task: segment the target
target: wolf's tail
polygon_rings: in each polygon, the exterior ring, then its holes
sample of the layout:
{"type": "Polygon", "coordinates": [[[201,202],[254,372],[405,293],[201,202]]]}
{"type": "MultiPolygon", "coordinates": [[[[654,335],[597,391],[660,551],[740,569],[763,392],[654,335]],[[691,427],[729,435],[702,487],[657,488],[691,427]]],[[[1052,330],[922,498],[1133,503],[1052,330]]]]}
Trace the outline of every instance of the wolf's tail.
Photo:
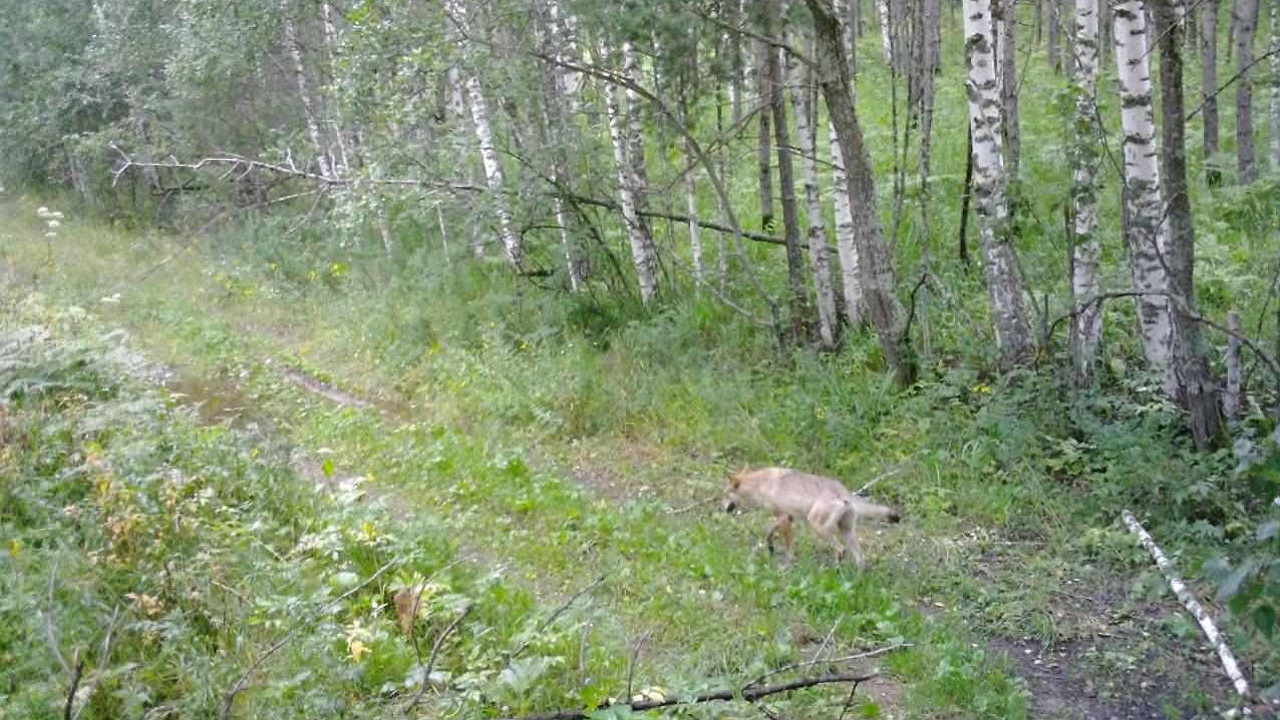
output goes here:
{"type": "Polygon", "coordinates": [[[900,512],[890,507],[870,502],[861,498],[855,497],[853,501],[854,512],[861,518],[867,518],[884,520],[888,522],[895,523],[899,522],[901,518],[900,512]]]}

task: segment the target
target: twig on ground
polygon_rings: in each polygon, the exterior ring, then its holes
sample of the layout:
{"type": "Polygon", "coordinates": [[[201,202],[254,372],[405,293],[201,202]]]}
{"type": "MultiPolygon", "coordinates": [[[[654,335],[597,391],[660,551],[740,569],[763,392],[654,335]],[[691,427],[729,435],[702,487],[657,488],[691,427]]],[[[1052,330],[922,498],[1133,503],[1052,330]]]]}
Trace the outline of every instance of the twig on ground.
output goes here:
{"type": "Polygon", "coordinates": [[[506,657],[507,666],[524,651],[532,641],[533,637],[539,634],[553,623],[578,599],[603,582],[608,576],[607,572],[577,592],[566,600],[545,620],[540,624],[531,637],[523,642],[506,657]]]}
{"type": "Polygon", "coordinates": [[[903,468],[897,467],[881,474],[866,483],[853,494],[861,496],[872,486],[882,480],[896,475],[902,472],[903,468]]]}
{"type": "Polygon", "coordinates": [[[713,502],[718,499],[718,496],[712,496],[677,509],[671,509],[667,510],[667,515],[677,515],[682,514],[702,506],[713,502]]]}
{"type": "Polygon", "coordinates": [[[839,627],[843,621],[843,617],[836,620],[829,631],[811,657],[811,660],[818,661],[821,657],[839,627]]]}
{"type": "Polygon", "coordinates": [[[434,644],[428,661],[423,670],[422,682],[418,691],[408,706],[410,708],[414,707],[424,694],[429,686],[430,676],[444,643],[471,610],[473,605],[469,604],[464,607],[444,630],[440,633],[434,644]]]}
{"type": "MultiPolygon", "coordinates": [[[[224,697],[223,704],[220,714],[221,720],[225,720],[230,717],[235,697],[246,687],[251,676],[269,657],[279,650],[299,632],[304,625],[300,621],[282,637],[265,651],[238,679],[224,697]]],[[[397,563],[398,559],[392,558],[368,578],[338,597],[323,604],[316,610],[315,614],[319,615],[350,597],[373,582],[387,570],[397,563]]]]}
{"type": "Polygon", "coordinates": [[[788,671],[823,664],[834,664],[874,657],[901,649],[913,647],[912,643],[898,643],[884,647],[851,655],[823,660],[819,659],[794,663],[782,666],[766,672],[743,686],[744,688],[751,688],[769,678],[788,671]]]}
{"type": "Polygon", "coordinates": [[[84,666],[84,660],[77,649],[73,655],[74,668],[72,672],[70,687],[66,700],[64,711],[64,720],[73,720],[74,699],[81,680],[84,666]]]}
{"type": "Polygon", "coordinates": [[[1250,688],[1239,667],[1234,655],[1219,632],[1214,622],[1207,612],[1192,595],[1177,573],[1171,562],[1164,554],[1151,537],[1128,509],[1124,509],[1121,516],[1128,529],[1137,536],[1156,562],[1168,581],[1172,590],[1188,611],[1199,623],[1207,638],[1217,651],[1221,659],[1225,671],[1243,701],[1248,701],[1250,697],[1250,688]]]}
{"type": "Polygon", "coordinates": [[[799,679],[779,684],[756,688],[727,689],[704,693],[684,699],[673,697],[627,703],[603,704],[594,708],[567,710],[527,715],[507,720],[582,720],[595,711],[613,707],[627,707],[632,713],[673,706],[698,704],[716,701],[741,700],[752,703],[771,695],[826,684],[850,682],[856,685],[878,676],[874,673],[836,673],[799,679]]]}
{"type": "Polygon", "coordinates": [[[409,633],[419,664],[423,663],[423,659],[416,631],[417,617],[421,607],[421,598],[427,586],[437,577],[449,569],[461,563],[462,559],[458,558],[435,571],[421,582],[414,598],[410,611],[409,633]]]}

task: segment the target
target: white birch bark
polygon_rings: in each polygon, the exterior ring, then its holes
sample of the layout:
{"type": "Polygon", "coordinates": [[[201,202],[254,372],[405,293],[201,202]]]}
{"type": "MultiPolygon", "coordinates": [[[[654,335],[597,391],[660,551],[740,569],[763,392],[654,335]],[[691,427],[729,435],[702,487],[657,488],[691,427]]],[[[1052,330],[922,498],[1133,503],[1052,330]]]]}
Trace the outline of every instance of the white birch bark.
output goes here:
{"type": "Polygon", "coordinates": [[[831,162],[836,244],[840,267],[840,275],[845,317],[851,326],[857,327],[863,324],[865,316],[863,293],[860,278],[860,262],[846,172],[838,136],[833,125],[829,122],[828,127],[831,162]]]}
{"type": "Polygon", "coordinates": [[[1025,361],[1030,355],[1029,329],[1023,304],[1021,280],[1013,247],[1009,237],[1007,200],[1005,190],[1006,179],[1002,153],[1002,119],[1000,89],[997,80],[991,0],[965,0],[963,5],[965,42],[968,56],[967,92],[973,143],[974,184],[979,228],[989,298],[1002,365],[1006,367],[1025,361]]]}
{"type": "Polygon", "coordinates": [[[696,175],[698,171],[698,161],[687,137],[684,142],[685,162],[689,170],[685,173],[686,195],[686,205],[692,258],[695,276],[700,286],[706,281],[706,271],[698,215],[697,188],[696,175]]]}
{"type": "MultiPolygon", "coordinates": [[[[558,230],[571,292],[577,292],[582,284],[582,263],[573,239],[561,190],[569,188],[567,137],[572,123],[565,116],[565,108],[572,103],[568,96],[571,81],[562,67],[553,63],[543,63],[544,98],[541,106],[544,140],[551,144],[552,176],[557,187],[552,199],[552,207],[558,230]]],[[[543,50],[557,59],[565,59],[566,38],[560,9],[554,0],[547,0],[538,6],[543,19],[541,25],[543,50]]]]}
{"type": "Polygon", "coordinates": [[[1102,332],[1101,304],[1092,302],[1099,292],[1099,267],[1100,247],[1096,235],[1098,204],[1096,175],[1098,164],[1097,80],[1098,72],[1098,0],[1075,0],[1075,16],[1074,59],[1072,68],[1075,96],[1075,115],[1073,125],[1072,152],[1073,168],[1072,207],[1074,244],[1073,248],[1072,285],[1074,304],[1078,313],[1075,319],[1073,344],[1077,377],[1085,382],[1090,376],[1102,332]]]}
{"type": "Polygon", "coordinates": [[[1123,509],[1121,518],[1131,532],[1136,535],[1155,561],[1169,583],[1171,589],[1179,600],[1200,625],[1208,641],[1217,651],[1225,671],[1242,700],[1248,700],[1251,695],[1250,687],[1239,668],[1236,658],[1209,614],[1194,597],[1179,576],[1172,564],[1151,537],[1128,509],[1123,509]]]}
{"type": "Polygon", "coordinates": [[[624,111],[620,106],[617,87],[605,81],[603,88],[610,138],[617,168],[619,191],[619,202],[627,231],[640,289],[642,302],[648,303],[656,297],[658,288],[656,255],[647,228],[639,214],[636,192],[638,181],[635,175],[635,167],[629,158],[630,150],[628,141],[624,111]]]}
{"type": "MultiPolygon", "coordinates": [[[[635,181],[634,191],[639,207],[644,205],[644,197],[648,190],[648,181],[643,133],[643,120],[641,110],[643,99],[632,87],[625,87],[628,155],[635,181]]],[[[642,81],[638,54],[633,43],[627,40],[622,46],[622,56],[623,60],[622,73],[628,83],[638,85],[642,81]]]]}
{"type": "Polygon", "coordinates": [[[1269,141],[1269,165],[1272,173],[1280,175],[1280,2],[1272,0],[1270,4],[1270,19],[1271,33],[1269,46],[1271,79],[1269,97],[1270,136],[1269,141]]]}
{"type": "Polygon", "coordinates": [[[1113,24],[1120,95],[1124,158],[1126,238],[1134,287],[1145,294],[1137,298],[1140,332],[1144,356],[1151,369],[1160,375],[1163,389],[1171,397],[1176,396],[1177,384],[1172,365],[1171,324],[1167,298],[1162,295],[1168,288],[1167,270],[1162,259],[1167,254],[1167,239],[1164,228],[1158,157],[1153,116],[1149,42],[1146,13],[1141,0],[1124,0],[1115,7],[1113,24]]]}
{"type": "Polygon", "coordinates": [[[284,43],[293,63],[294,82],[304,109],[304,116],[308,134],[316,154],[320,175],[327,180],[334,179],[329,156],[317,116],[314,99],[309,89],[302,52],[302,46],[297,36],[297,31],[288,0],[284,0],[281,5],[284,39],[284,43]]]}
{"type": "Polygon", "coordinates": [[[887,65],[894,62],[893,33],[890,0],[874,0],[880,21],[882,51],[884,60],[887,65]]]}
{"type": "Polygon", "coordinates": [[[1019,173],[1021,144],[1020,123],[1017,88],[1018,78],[1016,63],[1016,0],[992,0],[998,6],[997,30],[999,34],[996,48],[998,52],[997,69],[1003,115],[1002,128],[1006,141],[1003,149],[1005,157],[1005,172],[1008,178],[1016,179],[1019,173]]]}
{"type": "MultiPolygon", "coordinates": [[[[465,82],[475,132],[486,177],[486,183],[491,193],[500,227],[500,237],[508,262],[517,269],[523,265],[523,248],[519,236],[514,233],[511,215],[504,192],[504,178],[500,160],[494,142],[487,101],[480,80],[473,70],[469,70],[465,82]]],[[[462,0],[445,0],[445,9],[462,33],[463,54],[467,56],[470,34],[466,7],[462,0]]]]}
{"type": "MultiPolygon", "coordinates": [[[[835,347],[836,308],[831,276],[828,243],[822,207],[816,162],[817,154],[817,139],[816,116],[813,112],[816,86],[807,68],[802,70],[799,62],[791,53],[786,53],[786,83],[790,89],[801,149],[802,174],[807,210],[808,227],[807,240],[815,285],[819,324],[819,337],[823,348],[829,349],[835,347]]],[[[806,55],[812,55],[812,43],[806,40],[804,44],[806,55]]],[[[788,40],[794,42],[794,36],[788,40]]]]}

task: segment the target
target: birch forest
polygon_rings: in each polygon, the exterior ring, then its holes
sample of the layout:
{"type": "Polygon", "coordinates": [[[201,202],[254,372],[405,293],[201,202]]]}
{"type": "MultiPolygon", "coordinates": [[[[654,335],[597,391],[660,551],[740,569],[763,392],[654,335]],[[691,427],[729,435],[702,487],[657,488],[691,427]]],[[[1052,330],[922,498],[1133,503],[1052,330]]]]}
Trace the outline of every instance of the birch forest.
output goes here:
{"type": "Polygon", "coordinates": [[[623,718],[627,717],[1136,718],[1276,717],[1280,702],[1280,0],[0,0],[0,543],[0,718],[623,718]],[[792,468],[773,485],[749,468],[792,468]]]}

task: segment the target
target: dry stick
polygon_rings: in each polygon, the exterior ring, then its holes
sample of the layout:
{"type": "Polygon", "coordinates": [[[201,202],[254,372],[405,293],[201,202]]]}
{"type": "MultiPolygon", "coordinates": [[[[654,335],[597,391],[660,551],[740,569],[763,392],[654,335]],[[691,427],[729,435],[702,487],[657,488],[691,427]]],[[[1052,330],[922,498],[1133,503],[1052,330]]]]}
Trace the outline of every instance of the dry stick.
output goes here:
{"type": "Polygon", "coordinates": [[[632,712],[639,712],[666,707],[697,704],[718,701],[742,700],[753,703],[767,696],[825,684],[849,682],[857,684],[878,676],[874,673],[835,673],[799,679],[779,684],[752,689],[746,688],[721,690],[703,693],[686,699],[672,697],[658,700],[648,700],[632,703],[603,704],[595,708],[559,711],[521,716],[507,720],[582,720],[598,710],[614,707],[627,707],[632,712]]]}
{"type": "MultiPolygon", "coordinates": [[[[249,678],[263,662],[280,649],[301,630],[302,624],[297,624],[262,654],[238,679],[229,692],[225,695],[220,715],[221,720],[225,720],[230,717],[233,702],[236,696],[247,686],[249,678]]],[[[393,558],[378,569],[373,575],[333,600],[328,601],[317,609],[315,614],[322,614],[331,607],[340,603],[370,584],[396,563],[397,559],[393,558]]]]}
{"type": "Polygon", "coordinates": [[[440,651],[445,641],[453,632],[472,609],[473,605],[469,603],[461,610],[450,624],[443,630],[434,643],[428,662],[424,668],[421,686],[407,708],[413,708],[425,693],[429,685],[430,676],[438,657],[440,651]]]}
{"type": "MultiPolygon", "coordinates": [[[[610,576],[606,573],[577,592],[562,603],[547,619],[542,622],[534,632],[533,636],[538,635],[552,624],[578,599],[602,583],[610,576]]],[[[505,664],[509,666],[510,662],[518,657],[528,646],[533,641],[532,637],[522,643],[507,656],[505,664]]]]}
{"type": "Polygon", "coordinates": [[[72,720],[73,716],[74,699],[81,679],[84,666],[84,660],[77,649],[73,654],[74,668],[72,675],[70,687],[66,700],[64,711],[64,720],[72,720]]]}
{"type": "Polygon", "coordinates": [[[802,661],[782,666],[766,672],[742,687],[746,689],[756,685],[768,678],[784,672],[806,667],[810,667],[821,664],[833,664],[874,657],[894,651],[913,647],[912,643],[901,642],[881,648],[856,654],[824,660],[817,659],[809,661],[802,661]]]}
{"type": "Polygon", "coordinates": [[[1226,673],[1232,681],[1243,702],[1250,698],[1249,685],[1240,670],[1235,657],[1218,631],[1211,617],[1191,594],[1177,574],[1172,564],[1129,510],[1125,508],[1122,512],[1122,519],[1132,533],[1138,536],[1167,579],[1172,590],[1188,611],[1199,623],[1209,641],[1217,650],[1226,673]]]}
{"type": "Polygon", "coordinates": [[[422,581],[416,594],[411,609],[410,638],[414,647],[419,664],[423,662],[422,655],[416,632],[417,616],[421,606],[421,598],[427,587],[434,579],[446,571],[463,562],[463,558],[458,558],[438,569],[422,581]]]}
{"type": "Polygon", "coordinates": [[[861,496],[872,486],[882,480],[896,475],[902,472],[903,468],[897,467],[881,474],[864,484],[860,489],[852,494],[861,496]]]}

